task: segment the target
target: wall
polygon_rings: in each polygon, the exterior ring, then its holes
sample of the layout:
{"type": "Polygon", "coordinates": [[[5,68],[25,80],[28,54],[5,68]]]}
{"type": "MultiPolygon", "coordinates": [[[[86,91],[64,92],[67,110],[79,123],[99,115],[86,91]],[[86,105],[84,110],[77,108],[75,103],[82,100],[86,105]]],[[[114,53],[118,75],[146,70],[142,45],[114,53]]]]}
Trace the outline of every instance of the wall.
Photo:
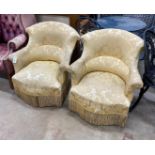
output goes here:
{"type": "Polygon", "coordinates": [[[36,17],[38,22],[47,21],[59,21],[64,23],[69,24],[69,18],[65,16],[57,15],[49,15],[43,14],[40,14],[36,15],[36,17]]]}

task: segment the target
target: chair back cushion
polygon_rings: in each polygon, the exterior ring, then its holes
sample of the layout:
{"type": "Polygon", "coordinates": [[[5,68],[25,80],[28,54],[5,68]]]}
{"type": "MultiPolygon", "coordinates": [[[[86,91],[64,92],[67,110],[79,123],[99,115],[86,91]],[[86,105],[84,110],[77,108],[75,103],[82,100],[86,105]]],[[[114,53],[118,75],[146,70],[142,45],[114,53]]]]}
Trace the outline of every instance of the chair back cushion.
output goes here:
{"type": "Polygon", "coordinates": [[[118,76],[125,81],[129,80],[128,79],[129,73],[129,69],[127,65],[121,60],[117,58],[109,56],[99,56],[101,57],[97,57],[90,60],[86,63],[87,72],[99,71],[108,72],[112,73],[118,76]]]}

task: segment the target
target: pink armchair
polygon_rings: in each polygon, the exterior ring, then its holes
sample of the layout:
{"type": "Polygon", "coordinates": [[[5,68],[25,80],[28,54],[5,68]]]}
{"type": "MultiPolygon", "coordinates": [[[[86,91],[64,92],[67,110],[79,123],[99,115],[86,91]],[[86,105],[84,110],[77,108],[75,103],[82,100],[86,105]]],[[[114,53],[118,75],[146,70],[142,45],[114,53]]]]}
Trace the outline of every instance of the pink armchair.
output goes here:
{"type": "Polygon", "coordinates": [[[8,14],[1,14],[0,17],[0,75],[8,78],[9,79],[10,87],[13,88],[13,86],[11,81],[11,77],[14,73],[14,70],[12,64],[7,58],[10,53],[14,52],[24,46],[25,43],[26,45],[27,37],[25,33],[25,28],[35,23],[36,21],[35,16],[30,14],[8,14]]]}

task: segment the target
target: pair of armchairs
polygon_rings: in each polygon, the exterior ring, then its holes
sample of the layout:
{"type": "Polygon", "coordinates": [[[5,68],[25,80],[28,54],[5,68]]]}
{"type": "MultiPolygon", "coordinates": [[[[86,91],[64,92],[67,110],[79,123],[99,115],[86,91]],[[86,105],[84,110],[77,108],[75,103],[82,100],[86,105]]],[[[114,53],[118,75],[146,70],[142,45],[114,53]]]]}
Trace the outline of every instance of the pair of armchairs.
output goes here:
{"type": "Polygon", "coordinates": [[[72,28],[66,24],[55,22],[45,22],[36,24],[26,29],[29,39],[27,46],[15,53],[9,56],[9,58],[13,63],[15,70],[15,74],[12,78],[15,91],[18,95],[28,103],[34,106],[44,107],[45,106],[55,106],[59,107],[62,105],[63,101],[67,95],[68,81],[69,81],[68,74],[71,73],[71,79],[72,83],[68,98],[69,104],[69,109],[79,114],[84,119],[92,124],[101,125],[119,125],[124,126],[126,121],[131,100],[133,99],[133,93],[135,89],[142,87],[143,84],[141,78],[137,69],[138,57],[140,51],[143,46],[143,40],[137,36],[127,31],[116,29],[110,29],[98,30],[85,34],[80,38],[79,34],[72,28]],[[80,58],[72,64],[69,63],[76,43],[78,39],[82,40],[84,49],[81,58],[80,58]]]}

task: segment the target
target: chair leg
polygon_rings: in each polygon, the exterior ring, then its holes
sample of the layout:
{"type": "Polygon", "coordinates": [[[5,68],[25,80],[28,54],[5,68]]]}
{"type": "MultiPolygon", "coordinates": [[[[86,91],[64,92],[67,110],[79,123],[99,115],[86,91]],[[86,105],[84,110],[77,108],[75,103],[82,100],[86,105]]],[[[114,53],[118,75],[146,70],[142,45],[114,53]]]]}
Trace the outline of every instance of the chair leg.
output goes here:
{"type": "Polygon", "coordinates": [[[12,77],[15,73],[13,65],[11,61],[9,60],[3,60],[3,64],[5,69],[5,73],[9,81],[10,88],[13,89],[14,89],[12,81],[12,77]]]}
{"type": "Polygon", "coordinates": [[[132,104],[129,109],[129,112],[132,112],[135,107],[136,107],[143,96],[146,91],[148,90],[149,86],[148,85],[144,85],[143,88],[141,88],[139,95],[139,96],[135,102],[135,103],[132,104]]]}
{"type": "Polygon", "coordinates": [[[11,89],[14,89],[13,82],[12,83],[12,78],[11,77],[13,76],[8,75],[8,79],[9,83],[11,89]]]}

